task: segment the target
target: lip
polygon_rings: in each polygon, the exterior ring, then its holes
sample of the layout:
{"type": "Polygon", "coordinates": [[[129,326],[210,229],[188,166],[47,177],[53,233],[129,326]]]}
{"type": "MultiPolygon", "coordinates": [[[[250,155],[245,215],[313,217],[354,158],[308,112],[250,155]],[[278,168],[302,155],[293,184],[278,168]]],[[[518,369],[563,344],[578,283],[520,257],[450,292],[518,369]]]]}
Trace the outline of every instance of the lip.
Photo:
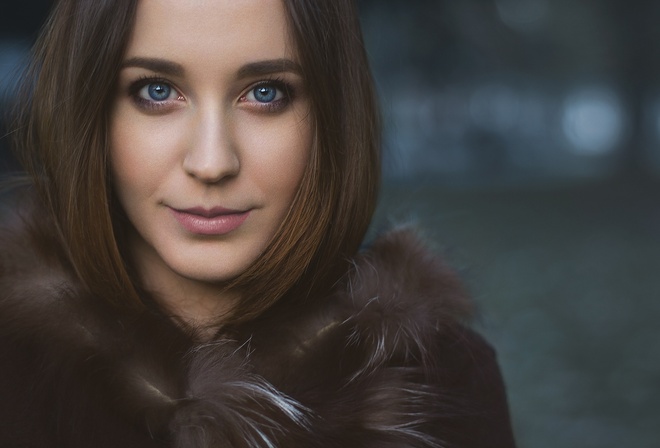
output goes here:
{"type": "Polygon", "coordinates": [[[230,233],[240,227],[250,214],[251,210],[244,211],[228,209],[221,207],[215,207],[208,209],[201,207],[192,207],[194,208],[180,209],[170,208],[171,212],[180,225],[190,233],[201,235],[222,235],[230,233]]]}

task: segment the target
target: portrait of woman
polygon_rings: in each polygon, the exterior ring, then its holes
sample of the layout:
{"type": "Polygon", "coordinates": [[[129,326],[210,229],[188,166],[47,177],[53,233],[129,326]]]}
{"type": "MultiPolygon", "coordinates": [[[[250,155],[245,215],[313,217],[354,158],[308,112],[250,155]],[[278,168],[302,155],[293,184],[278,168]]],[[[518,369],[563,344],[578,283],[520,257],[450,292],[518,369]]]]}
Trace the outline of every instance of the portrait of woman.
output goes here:
{"type": "Polygon", "coordinates": [[[380,167],[379,114],[354,3],[349,0],[59,0],[33,49],[11,127],[15,153],[29,178],[29,185],[17,191],[0,235],[0,447],[514,447],[503,383],[492,348],[468,326],[473,307],[456,276],[413,233],[405,228],[384,233],[373,241],[363,241],[376,204],[380,167]]]}

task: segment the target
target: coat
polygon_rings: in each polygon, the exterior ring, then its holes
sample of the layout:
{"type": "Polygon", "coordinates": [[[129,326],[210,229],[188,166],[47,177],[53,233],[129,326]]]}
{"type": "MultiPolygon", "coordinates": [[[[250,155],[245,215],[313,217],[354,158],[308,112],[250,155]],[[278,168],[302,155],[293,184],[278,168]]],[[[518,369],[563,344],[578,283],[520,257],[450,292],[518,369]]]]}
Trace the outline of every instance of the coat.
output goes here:
{"type": "Polygon", "coordinates": [[[354,259],[345,277],[328,294],[289,307],[277,305],[258,318],[204,343],[197,342],[155,306],[140,313],[124,313],[98,301],[91,293],[85,292],[62,259],[48,229],[24,226],[0,234],[0,447],[125,447],[186,447],[319,447],[411,448],[416,447],[514,447],[505,392],[493,349],[464,323],[471,306],[455,276],[408,231],[393,232],[381,238],[354,259]]]}

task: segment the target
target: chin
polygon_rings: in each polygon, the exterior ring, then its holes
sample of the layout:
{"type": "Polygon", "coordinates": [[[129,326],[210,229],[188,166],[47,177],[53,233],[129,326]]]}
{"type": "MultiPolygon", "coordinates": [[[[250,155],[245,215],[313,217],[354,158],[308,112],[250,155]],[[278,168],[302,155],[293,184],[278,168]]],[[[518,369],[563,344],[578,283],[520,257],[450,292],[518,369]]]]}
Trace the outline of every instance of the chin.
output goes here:
{"type": "Polygon", "coordinates": [[[189,281],[211,284],[225,283],[234,279],[242,273],[246,271],[256,257],[245,257],[246,254],[241,254],[246,260],[237,260],[238,256],[234,256],[227,254],[221,257],[203,257],[199,256],[191,259],[183,259],[175,260],[170,264],[168,263],[170,270],[189,281]]]}

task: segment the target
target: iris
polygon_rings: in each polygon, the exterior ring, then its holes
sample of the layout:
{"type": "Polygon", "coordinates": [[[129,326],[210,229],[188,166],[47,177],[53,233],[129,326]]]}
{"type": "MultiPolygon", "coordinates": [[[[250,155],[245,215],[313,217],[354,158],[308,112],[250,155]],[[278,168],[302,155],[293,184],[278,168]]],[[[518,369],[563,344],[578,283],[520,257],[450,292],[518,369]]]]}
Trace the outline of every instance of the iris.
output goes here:
{"type": "Polygon", "coordinates": [[[148,93],[150,98],[155,101],[163,101],[169,98],[171,91],[171,87],[166,84],[159,83],[155,83],[148,86],[148,93]]]}
{"type": "Polygon", "coordinates": [[[263,103],[268,103],[273,101],[276,97],[277,93],[277,88],[270,86],[259,86],[254,89],[253,92],[256,101],[263,103]]]}

